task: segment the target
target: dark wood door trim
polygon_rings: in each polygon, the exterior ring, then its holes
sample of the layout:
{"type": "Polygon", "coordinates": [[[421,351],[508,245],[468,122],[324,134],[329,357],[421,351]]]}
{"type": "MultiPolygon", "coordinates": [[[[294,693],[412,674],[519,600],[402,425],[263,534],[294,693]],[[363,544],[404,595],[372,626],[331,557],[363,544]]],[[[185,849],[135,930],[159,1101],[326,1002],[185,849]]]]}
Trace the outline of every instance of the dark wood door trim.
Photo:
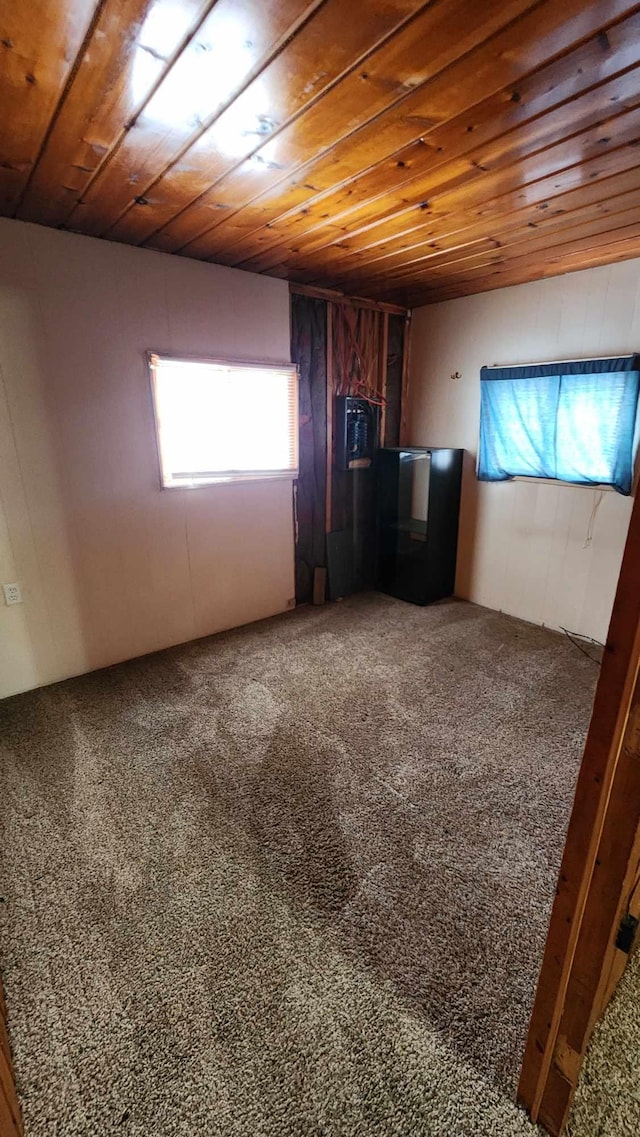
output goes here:
{"type": "Polygon", "coordinates": [[[640,497],[635,500],[588,734],[578,781],[528,1036],[517,1096],[535,1121],[539,1121],[554,1135],[560,1134],[567,1117],[582,1060],[595,1022],[602,1012],[626,963],[627,953],[616,944],[621,920],[635,905],[640,854],[640,497]]]}
{"type": "Polygon", "coordinates": [[[23,1137],[22,1117],[17,1095],[13,1073],[11,1052],[6,1024],[6,1013],[1,978],[0,980],[0,1137],[23,1137]]]}

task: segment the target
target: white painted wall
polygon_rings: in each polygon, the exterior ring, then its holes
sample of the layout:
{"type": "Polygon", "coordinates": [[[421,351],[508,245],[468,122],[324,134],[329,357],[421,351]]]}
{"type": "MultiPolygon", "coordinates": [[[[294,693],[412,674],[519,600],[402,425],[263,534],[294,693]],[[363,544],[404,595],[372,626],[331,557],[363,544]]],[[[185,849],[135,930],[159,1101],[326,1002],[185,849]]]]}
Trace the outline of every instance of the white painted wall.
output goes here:
{"type": "Polygon", "coordinates": [[[25,603],[8,608],[0,597],[0,697],[279,612],[294,594],[294,562],[291,482],[287,480],[160,491],[149,385],[144,350],[262,360],[289,360],[289,300],[286,282],[2,219],[0,223],[0,582],[20,581],[25,603]]]}
{"type": "Polygon", "coordinates": [[[640,350],[640,259],[423,307],[413,312],[407,444],[462,446],[466,451],[456,591],[460,597],[554,628],[562,627],[605,641],[631,510],[631,500],[611,491],[605,492],[593,519],[592,515],[600,494],[595,489],[533,482],[481,483],[475,477],[479,424],[479,369],[484,364],[522,364],[552,360],[624,354],[640,350]],[[450,378],[457,370],[463,375],[459,381],[450,378]]]}

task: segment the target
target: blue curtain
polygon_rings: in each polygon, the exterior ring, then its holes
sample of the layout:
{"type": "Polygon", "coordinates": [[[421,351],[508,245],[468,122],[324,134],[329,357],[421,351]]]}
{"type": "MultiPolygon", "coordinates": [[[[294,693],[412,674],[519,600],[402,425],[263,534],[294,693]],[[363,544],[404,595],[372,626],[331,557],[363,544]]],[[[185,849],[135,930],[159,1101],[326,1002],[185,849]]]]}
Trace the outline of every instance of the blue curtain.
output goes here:
{"type": "Polygon", "coordinates": [[[478,477],[482,480],[504,480],[514,476],[542,477],[582,484],[607,484],[628,495],[632,486],[634,437],[640,384],[640,354],[629,357],[506,368],[481,368],[480,443],[478,477]]]}

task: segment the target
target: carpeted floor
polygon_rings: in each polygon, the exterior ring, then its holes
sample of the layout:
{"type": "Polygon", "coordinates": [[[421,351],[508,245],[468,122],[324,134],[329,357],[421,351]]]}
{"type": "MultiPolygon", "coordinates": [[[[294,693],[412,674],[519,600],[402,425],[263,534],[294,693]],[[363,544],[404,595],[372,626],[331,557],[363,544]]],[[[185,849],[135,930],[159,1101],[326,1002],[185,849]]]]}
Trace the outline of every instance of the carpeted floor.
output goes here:
{"type": "Polygon", "coordinates": [[[421,609],[372,593],[320,609],[306,609],[0,703],[3,839],[0,956],[27,1137],[127,1134],[180,1137],[439,1137],[526,1134],[532,1129],[508,1098],[514,1090],[598,667],[564,637],[458,601],[421,609]]]}
{"type": "Polygon", "coordinates": [[[602,1020],[596,1026],[581,1073],[578,1087],[566,1132],[566,1137],[637,1137],[640,1132],[640,945],[638,945],[621,980],[618,988],[602,1020]]]}

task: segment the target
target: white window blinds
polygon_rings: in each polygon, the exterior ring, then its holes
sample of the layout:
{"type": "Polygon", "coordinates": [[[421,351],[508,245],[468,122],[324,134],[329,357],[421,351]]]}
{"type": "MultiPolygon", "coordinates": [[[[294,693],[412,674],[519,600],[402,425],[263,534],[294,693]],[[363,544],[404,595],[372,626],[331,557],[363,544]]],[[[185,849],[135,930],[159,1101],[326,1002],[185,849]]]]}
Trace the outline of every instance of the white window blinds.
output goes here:
{"type": "Polygon", "coordinates": [[[162,485],[166,487],[187,486],[260,478],[296,477],[298,462],[298,409],[297,372],[294,365],[244,363],[210,360],[193,360],[150,354],[149,359],[155,410],[162,485]]]}

